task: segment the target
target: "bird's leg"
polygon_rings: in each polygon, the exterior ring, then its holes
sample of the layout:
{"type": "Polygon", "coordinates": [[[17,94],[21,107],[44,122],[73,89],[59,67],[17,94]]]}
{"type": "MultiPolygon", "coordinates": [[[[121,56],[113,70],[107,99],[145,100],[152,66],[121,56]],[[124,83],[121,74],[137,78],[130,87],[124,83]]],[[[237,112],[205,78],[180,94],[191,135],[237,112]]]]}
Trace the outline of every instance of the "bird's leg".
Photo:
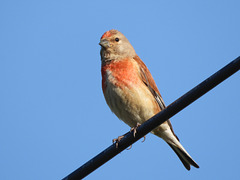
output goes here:
{"type": "MultiPolygon", "coordinates": [[[[116,148],[118,148],[118,144],[121,140],[127,133],[123,135],[118,137],[118,138],[113,139],[112,142],[115,143],[116,141],[116,148]]],[[[126,150],[130,150],[132,147],[132,145],[130,145],[130,147],[126,150]]]]}
{"type": "MultiPolygon", "coordinates": [[[[138,127],[142,125],[139,123],[138,122],[136,126],[131,128],[130,132],[134,131],[133,132],[133,136],[135,137],[137,130],[138,127]]],[[[144,138],[142,142],[144,142],[146,138],[146,136],[142,137],[144,138]]],[[[131,149],[131,148],[132,147],[128,148],[131,149]]]]}
{"type": "Polygon", "coordinates": [[[118,138],[113,139],[112,142],[115,143],[116,143],[116,148],[118,148],[118,144],[120,141],[124,136],[123,134],[122,136],[118,136],[118,138]]]}
{"type": "Polygon", "coordinates": [[[115,143],[116,143],[116,148],[118,148],[118,144],[121,140],[127,133],[123,134],[125,135],[118,136],[118,138],[113,139],[112,142],[115,143]]]}
{"type": "Polygon", "coordinates": [[[142,124],[138,123],[137,122],[136,126],[132,127],[130,130],[130,132],[133,132],[133,136],[135,137],[137,130],[137,128],[142,124]]]}
{"type": "Polygon", "coordinates": [[[128,149],[127,147],[127,150],[129,150],[133,147],[132,146],[131,144],[128,149]]]}
{"type": "MultiPolygon", "coordinates": [[[[113,139],[112,142],[115,143],[116,143],[116,148],[118,148],[118,144],[121,140],[127,133],[126,134],[119,136],[118,137],[118,138],[113,139]]],[[[130,131],[130,132],[134,132],[133,133],[134,138],[137,132],[137,128],[142,124],[138,123],[137,124],[136,126],[131,128],[130,131]]],[[[142,142],[144,142],[146,138],[146,136],[142,137],[144,138],[142,142]]],[[[132,145],[130,145],[130,147],[126,150],[130,150],[132,147],[132,145]]]]}
{"type": "Polygon", "coordinates": [[[143,143],[146,139],[146,135],[143,136],[144,139],[142,141],[143,143]]]}

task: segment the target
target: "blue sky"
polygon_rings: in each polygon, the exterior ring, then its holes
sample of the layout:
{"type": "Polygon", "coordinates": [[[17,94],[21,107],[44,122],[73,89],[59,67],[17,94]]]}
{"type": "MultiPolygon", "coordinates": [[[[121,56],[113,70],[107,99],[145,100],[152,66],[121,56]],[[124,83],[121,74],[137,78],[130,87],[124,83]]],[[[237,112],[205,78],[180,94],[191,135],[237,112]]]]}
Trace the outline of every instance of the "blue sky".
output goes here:
{"type": "MultiPolygon", "coordinates": [[[[52,1],[29,1],[3,0],[0,4],[0,115],[0,179],[27,179],[31,180],[54,179],[61,179],[76,169],[110,145],[112,139],[129,131],[129,127],[122,122],[110,111],[105,102],[101,88],[100,60],[98,43],[102,34],[109,29],[118,29],[127,37],[134,47],[137,53],[149,68],[167,105],[171,103],[179,97],[215,72],[240,55],[240,37],[239,10],[240,2],[236,0],[208,1],[82,1],[75,0],[69,1],[58,0],[52,1]]],[[[185,170],[178,158],[165,142],[150,133],[144,143],[138,142],[134,144],[131,150],[124,151],[91,174],[85,178],[89,180],[102,179],[170,179],[240,179],[239,170],[240,158],[239,154],[240,98],[240,76],[238,72],[175,116],[171,119],[175,132],[189,153],[199,165],[200,169],[185,170]]]]}

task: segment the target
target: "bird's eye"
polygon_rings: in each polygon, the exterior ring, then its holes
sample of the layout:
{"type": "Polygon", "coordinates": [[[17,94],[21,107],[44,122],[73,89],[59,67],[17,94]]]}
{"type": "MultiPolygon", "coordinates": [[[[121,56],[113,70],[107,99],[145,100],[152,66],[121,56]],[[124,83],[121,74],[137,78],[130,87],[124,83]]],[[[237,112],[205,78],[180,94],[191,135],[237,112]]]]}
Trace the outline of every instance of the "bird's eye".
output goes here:
{"type": "Polygon", "coordinates": [[[118,42],[119,42],[119,38],[115,38],[115,41],[118,42]]]}

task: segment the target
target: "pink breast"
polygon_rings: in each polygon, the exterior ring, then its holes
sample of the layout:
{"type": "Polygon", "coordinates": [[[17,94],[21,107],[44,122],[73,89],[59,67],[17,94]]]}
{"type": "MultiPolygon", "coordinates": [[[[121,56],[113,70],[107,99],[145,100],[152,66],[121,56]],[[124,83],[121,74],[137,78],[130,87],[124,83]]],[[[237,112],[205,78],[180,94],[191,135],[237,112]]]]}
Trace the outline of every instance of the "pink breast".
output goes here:
{"type": "Polygon", "coordinates": [[[109,64],[104,65],[101,70],[102,74],[102,85],[103,91],[106,87],[106,80],[109,81],[115,85],[121,88],[127,87],[130,88],[135,85],[139,83],[140,81],[137,65],[132,61],[126,60],[123,60],[119,61],[112,62],[109,64]],[[109,75],[110,73],[110,77],[109,75]]]}

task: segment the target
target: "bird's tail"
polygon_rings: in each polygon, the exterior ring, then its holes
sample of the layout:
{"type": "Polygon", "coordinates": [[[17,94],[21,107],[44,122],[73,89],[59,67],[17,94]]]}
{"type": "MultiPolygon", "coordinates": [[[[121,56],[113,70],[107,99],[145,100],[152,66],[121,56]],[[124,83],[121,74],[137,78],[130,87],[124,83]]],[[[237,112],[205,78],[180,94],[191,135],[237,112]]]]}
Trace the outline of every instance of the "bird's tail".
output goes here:
{"type": "Polygon", "coordinates": [[[191,165],[197,168],[199,168],[198,164],[197,164],[187,152],[184,148],[179,141],[178,137],[174,134],[173,130],[167,127],[165,131],[161,131],[158,129],[156,129],[152,132],[156,135],[160,137],[169,144],[169,145],[177,155],[187,170],[190,170],[190,167],[191,165]]]}
{"type": "Polygon", "coordinates": [[[199,168],[198,164],[196,163],[183,147],[180,143],[179,140],[177,144],[173,143],[175,144],[167,142],[169,145],[177,155],[187,170],[190,170],[190,165],[195,166],[193,167],[199,168]]]}

